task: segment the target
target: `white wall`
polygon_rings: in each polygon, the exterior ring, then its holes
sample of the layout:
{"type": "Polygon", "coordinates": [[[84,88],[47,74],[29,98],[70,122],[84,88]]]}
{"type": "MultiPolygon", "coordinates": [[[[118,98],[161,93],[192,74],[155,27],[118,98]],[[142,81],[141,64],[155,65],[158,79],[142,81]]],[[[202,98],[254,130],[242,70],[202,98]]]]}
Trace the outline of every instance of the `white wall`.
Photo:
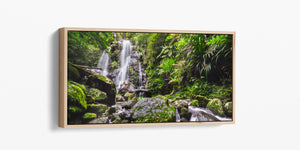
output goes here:
{"type": "Polygon", "coordinates": [[[47,1],[29,0],[0,1],[0,14],[1,22],[0,43],[1,53],[0,58],[1,66],[0,81],[1,115],[0,134],[1,140],[0,149],[30,149],[35,150],[74,149],[102,149],[106,148],[131,149],[209,149],[253,150],[258,149],[299,149],[300,122],[299,118],[300,98],[299,94],[300,76],[300,51],[299,44],[300,40],[299,5],[297,0],[276,1],[272,0],[258,0],[246,1],[236,0],[174,1],[152,0],[143,2],[138,0],[114,1],[87,0],[83,1],[73,0],[68,1],[56,0],[47,1]],[[130,28],[153,29],[179,29],[225,31],[237,31],[236,52],[236,125],[228,125],[160,127],[65,129],[58,128],[58,31],[60,27],[130,28]]]}

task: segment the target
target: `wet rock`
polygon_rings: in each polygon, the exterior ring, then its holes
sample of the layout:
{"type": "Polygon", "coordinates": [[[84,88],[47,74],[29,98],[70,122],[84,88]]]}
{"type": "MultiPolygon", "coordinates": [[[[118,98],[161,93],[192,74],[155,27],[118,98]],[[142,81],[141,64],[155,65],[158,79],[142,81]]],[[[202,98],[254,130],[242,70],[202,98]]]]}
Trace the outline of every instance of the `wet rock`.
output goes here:
{"type": "Polygon", "coordinates": [[[120,117],[117,118],[112,121],[112,124],[118,124],[122,122],[120,121],[122,121],[120,117]]]}
{"type": "Polygon", "coordinates": [[[214,113],[220,116],[225,116],[225,114],[223,110],[222,101],[219,99],[216,98],[212,100],[207,104],[206,108],[207,108],[213,112],[214,113]]]}
{"type": "Polygon", "coordinates": [[[124,97],[126,101],[129,100],[131,100],[133,98],[133,94],[132,94],[128,92],[126,93],[125,93],[124,97]]]}
{"type": "Polygon", "coordinates": [[[108,121],[108,117],[103,116],[98,118],[97,118],[89,122],[90,124],[94,124],[105,123],[110,123],[108,121]]]}
{"type": "Polygon", "coordinates": [[[95,88],[92,88],[88,90],[88,95],[90,96],[91,100],[91,101],[88,101],[90,102],[92,101],[93,102],[105,103],[105,101],[107,98],[107,94],[105,92],[101,91],[100,90],[95,88]]]}
{"type": "Polygon", "coordinates": [[[122,107],[126,109],[130,109],[138,102],[136,100],[130,100],[128,101],[123,103],[122,106],[122,107]]]}
{"type": "Polygon", "coordinates": [[[107,95],[107,99],[100,101],[105,104],[111,105],[115,104],[116,88],[114,82],[107,77],[100,75],[90,75],[86,83],[88,85],[91,87],[99,89],[101,91],[105,92],[107,95]]]}
{"type": "Polygon", "coordinates": [[[88,104],[87,107],[87,112],[96,113],[99,117],[100,114],[104,113],[107,108],[107,106],[103,104],[88,104]]]}
{"type": "Polygon", "coordinates": [[[147,123],[156,122],[175,122],[176,120],[175,106],[168,106],[163,99],[159,98],[142,98],[144,99],[140,99],[133,107],[132,109],[133,111],[132,115],[133,114],[132,118],[134,121],[135,122],[149,122],[147,123]]]}
{"type": "Polygon", "coordinates": [[[109,108],[105,111],[105,115],[110,115],[117,112],[117,108],[115,107],[111,107],[109,108]]]}
{"type": "Polygon", "coordinates": [[[96,118],[97,116],[97,114],[93,113],[85,113],[83,116],[83,120],[84,122],[88,122],[96,118]]]}
{"type": "Polygon", "coordinates": [[[121,86],[120,90],[119,88],[119,93],[123,95],[126,93],[132,93],[132,95],[135,91],[135,87],[134,84],[130,83],[132,82],[125,81],[121,86]]]}
{"type": "Polygon", "coordinates": [[[181,117],[182,118],[186,118],[187,120],[191,117],[192,113],[188,111],[188,108],[186,107],[181,107],[183,108],[179,109],[179,113],[181,117]]]}
{"type": "Polygon", "coordinates": [[[125,99],[122,95],[118,94],[117,94],[116,98],[116,102],[121,102],[125,101],[125,99]]]}
{"type": "Polygon", "coordinates": [[[225,112],[228,117],[232,117],[232,102],[227,102],[224,106],[224,108],[225,112]]]}
{"type": "Polygon", "coordinates": [[[125,119],[126,120],[122,120],[121,123],[130,123],[130,121],[125,119]]]}

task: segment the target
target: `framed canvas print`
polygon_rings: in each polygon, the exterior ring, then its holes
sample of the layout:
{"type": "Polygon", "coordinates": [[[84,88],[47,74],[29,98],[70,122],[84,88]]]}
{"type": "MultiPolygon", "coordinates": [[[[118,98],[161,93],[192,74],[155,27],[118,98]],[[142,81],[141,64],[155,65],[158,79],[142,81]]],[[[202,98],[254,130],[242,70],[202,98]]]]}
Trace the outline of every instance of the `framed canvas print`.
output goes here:
{"type": "Polygon", "coordinates": [[[102,127],[125,126],[170,125],[233,124],[235,120],[234,74],[235,32],[176,30],[157,30],[123,29],[77,28],[60,28],[60,83],[59,126],[64,128],[81,127],[102,127]]]}

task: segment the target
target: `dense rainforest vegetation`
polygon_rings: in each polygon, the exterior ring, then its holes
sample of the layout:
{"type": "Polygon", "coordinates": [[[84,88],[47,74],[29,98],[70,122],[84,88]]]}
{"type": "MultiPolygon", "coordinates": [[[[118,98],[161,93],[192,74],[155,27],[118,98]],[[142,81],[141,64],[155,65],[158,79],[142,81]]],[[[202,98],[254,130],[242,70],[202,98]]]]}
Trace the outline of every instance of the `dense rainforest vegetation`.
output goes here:
{"type": "MultiPolygon", "coordinates": [[[[198,107],[206,107],[212,110],[217,109],[217,114],[221,116],[228,112],[226,116],[231,118],[232,108],[232,45],[233,39],[232,35],[211,34],[185,34],[163,33],[145,33],[101,32],[90,32],[72,31],[68,33],[68,59],[69,63],[68,68],[68,97],[69,101],[77,101],[81,102],[74,107],[68,106],[73,113],[80,110],[79,106],[84,107],[80,109],[87,109],[88,102],[89,97],[96,97],[102,94],[106,96],[110,94],[98,88],[91,86],[95,81],[89,78],[95,76],[93,72],[83,73],[90,68],[95,68],[99,67],[99,59],[104,52],[110,57],[108,70],[111,74],[107,76],[107,81],[110,80],[114,81],[114,72],[118,72],[121,64],[120,59],[122,48],[120,41],[127,40],[132,44],[132,53],[136,53],[136,64],[141,65],[142,70],[145,77],[145,85],[148,95],[139,96],[133,92],[129,99],[125,97],[128,92],[120,92],[123,90],[116,90],[114,98],[119,96],[124,97],[127,101],[133,99],[137,101],[145,97],[159,97],[171,103],[181,100],[187,99],[191,100],[191,105],[198,107]],[[81,91],[82,97],[72,93],[77,93],[71,88],[80,87],[75,90],[81,91]],[[212,108],[222,104],[222,110],[219,108],[212,108]],[[226,110],[223,107],[230,107],[231,110],[226,110]],[[211,101],[210,107],[206,105],[211,101]],[[81,98],[76,100],[76,96],[81,98]],[[97,89],[98,93],[94,96],[97,89]],[[218,101],[211,102],[217,99],[218,101]]],[[[130,82],[134,84],[136,89],[139,72],[134,70],[134,66],[129,66],[130,82]]],[[[106,103],[99,103],[99,108],[101,104],[102,113],[106,111],[111,111],[112,107],[102,106],[106,103]]],[[[96,116],[92,114],[85,113],[86,118],[91,117],[88,115],[96,116]]],[[[148,121],[145,122],[158,122],[154,120],[148,121]]],[[[180,114],[184,110],[178,110],[180,114]]]]}

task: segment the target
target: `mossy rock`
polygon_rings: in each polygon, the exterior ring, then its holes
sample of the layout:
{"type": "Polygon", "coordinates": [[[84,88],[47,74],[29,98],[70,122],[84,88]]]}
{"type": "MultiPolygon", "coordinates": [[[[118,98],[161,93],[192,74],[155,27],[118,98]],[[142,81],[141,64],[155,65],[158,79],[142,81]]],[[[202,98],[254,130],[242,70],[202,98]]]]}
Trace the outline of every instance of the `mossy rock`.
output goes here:
{"type": "Polygon", "coordinates": [[[87,107],[87,111],[92,113],[96,113],[98,115],[102,114],[103,113],[104,113],[107,108],[107,106],[103,104],[88,104],[87,107]]]}
{"type": "Polygon", "coordinates": [[[70,80],[74,81],[79,82],[81,77],[80,78],[80,74],[78,70],[70,63],[68,63],[68,73],[67,77],[68,75],[68,80],[70,80]]]}
{"type": "Polygon", "coordinates": [[[215,99],[211,100],[207,105],[206,108],[210,109],[210,110],[220,116],[223,116],[224,118],[225,114],[223,110],[222,101],[219,99],[215,99]]]}
{"type": "Polygon", "coordinates": [[[199,105],[198,100],[193,100],[191,104],[193,106],[199,107],[199,105]]]}
{"type": "Polygon", "coordinates": [[[120,121],[122,121],[120,117],[118,117],[112,121],[112,124],[118,124],[122,122],[120,121]]]}
{"type": "Polygon", "coordinates": [[[94,102],[98,102],[102,103],[101,102],[106,100],[107,98],[107,94],[105,92],[101,91],[100,90],[95,88],[90,88],[92,89],[89,89],[88,95],[90,95],[94,102]]]}
{"type": "Polygon", "coordinates": [[[71,106],[75,106],[85,109],[87,108],[87,103],[85,97],[86,99],[85,90],[84,86],[79,84],[75,82],[68,82],[67,89],[67,95],[69,108],[71,106]]]}
{"type": "Polygon", "coordinates": [[[232,117],[232,109],[233,111],[232,107],[233,109],[232,102],[227,102],[224,106],[224,108],[225,112],[228,117],[232,117]]]}
{"type": "Polygon", "coordinates": [[[137,101],[139,99],[137,97],[133,97],[132,99],[133,101],[137,101]]]}
{"type": "Polygon", "coordinates": [[[125,99],[121,94],[117,94],[116,97],[116,102],[124,102],[125,100],[125,99]]]}
{"type": "Polygon", "coordinates": [[[211,100],[203,96],[199,95],[197,95],[196,98],[198,101],[199,107],[201,107],[205,108],[209,102],[211,100]]]}
{"type": "Polygon", "coordinates": [[[122,105],[122,108],[129,109],[130,109],[138,102],[135,100],[130,100],[126,102],[125,101],[122,105]]]}
{"type": "Polygon", "coordinates": [[[102,103],[110,105],[110,106],[115,104],[116,90],[116,88],[114,82],[110,79],[109,78],[102,75],[90,75],[87,80],[86,84],[93,88],[99,89],[101,91],[105,92],[107,96],[107,98],[105,100],[101,101],[102,103]]]}
{"type": "Polygon", "coordinates": [[[133,98],[133,94],[132,94],[128,92],[126,93],[125,93],[124,97],[126,101],[131,100],[133,98]]]}
{"type": "Polygon", "coordinates": [[[183,118],[190,118],[192,114],[192,113],[188,111],[188,108],[184,107],[182,107],[179,111],[180,117],[183,118]]]}
{"type": "Polygon", "coordinates": [[[85,78],[83,77],[88,76],[92,74],[84,69],[87,66],[82,66],[70,63],[69,61],[68,63],[68,69],[67,67],[68,73],[68,78],[69,82],[70,80],[74,81],[79,82],[85,81],[85,78]]]}
{"type": "Polygon", "coordinates": [[[84,112],[84,109],[81,108],[76,106],[69,106],[68,109],[68,113],[77,114],[84,112]]]}
{"type": "Polygon", "coordinates": [[[159,98],[145,98],[141,99],[133,106],[132,111],[133,109],[132,115],[132,119],[134,122],[141,123],[150,123],[169,122],[175,122],[176,120],[176,116],[175,107],[173,106],[167,106],[167,105],[163,99],[159,98]]]}
{"type": "Polygon", "coordinates": [[[87,122],[92,120],[96,118],[97,118],[97,114],[95,113],[85,113],[83,116],[84,123],[85,122],[87,122]]]}
{"type": "Polygon", "coordinates": [[[130,123],[130,121],[126,119],[124,120],[123,120],[120,122],[125,124],[126,123],[130,123]]]}
{"type": "Polygon", "coordinates": [[[117,110],[116,107],[111,107],[107,109],[105,113],[105,115],[110,115],[114,113],[116,113],[117,110]]]}

